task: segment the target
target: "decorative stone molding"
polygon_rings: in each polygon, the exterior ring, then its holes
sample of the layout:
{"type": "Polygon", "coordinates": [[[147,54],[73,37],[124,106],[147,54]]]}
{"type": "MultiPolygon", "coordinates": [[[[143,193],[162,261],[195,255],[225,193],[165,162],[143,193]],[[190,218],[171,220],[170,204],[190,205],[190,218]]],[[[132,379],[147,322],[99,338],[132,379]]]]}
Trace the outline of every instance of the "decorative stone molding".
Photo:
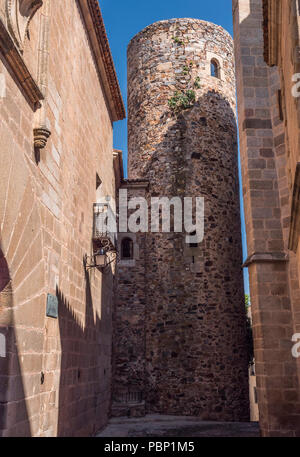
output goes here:
{"type": "Polygon", "coordinates": [[[98,0],[78,0],[82,15],[84,19],[86,29],[99,73],[107,97],[107,101],[112,115],[112,120],[116,121],[124,119],[126,115],[125,109],[112,57],[106,32],[98,0]]]}
{"type": "Polygon", "coordinates": [[[22,51],[25,39],[29,24],[31,20],[37,11],[43,4],[43,0],[6,0],[6,4],[8,27],[9,31],[14,40],[15,43],[20,51],[22,51]]]}
{"type": "Polygon", "coordinates": [[[46,111],[48,92],[49,55],[50,46],[49,45],[50,26],[51,4],[51,0],[44,0],[44,4],[43,11],[41,15],[39,39],[38,64],[38,83],[44,97],[43,101],[40,108],[36,114],[34,133],[34,148],[39,150],[46,147],[47,141],[51,134],[51,132],[48,128],[46,111]]]}
{"type": "Polygon", "coordinates": [[[291,215],[291,220],[289,240],[289,246],[288,246],[291,251],[295,252],[297,251],[300,233],[300,162],[298,162],[296,168],[295,178],[294,183],[293,195],[291,215]]]}
{"type": "Polygon", "coordinates": [[[288,259],[288,254],[284,252],[271,252],[267,253],[261,252],[255,252],[249,256],[245,262],[241,267],[246,268],[255,263],[271,263],[286,262],[290,259],[288,259]]]}
{"type": "Polygon", "coordinates": [[[24,94],[34,109],[38,108],[40,106],[40,102],[43,98],[43,94],[28,69],[24,61],[11,36],[1,18],[0,19],[0,51],[3,55],[7,62],[11,71],[17,82],[24,92],[24,94]]]}
{"type": "Polygon", "coordinates": [[[135,188],[133,189],[138,189],[142,188],[147,189],[149,186],[149,180],[145,179],[124,179],[122,183],[122,188],[126,188],[130,189],[135,188]]]}
{"type": "Polygon", "coordinates": [[[281,33],[281,12],[282,4],[281,0],[263,0],[263,6],[264,20],[263,24],[264,30],[264,56],[266,63],[270,66],[274,66],[278,64],[278,52],[280,47],[281,33]]]}

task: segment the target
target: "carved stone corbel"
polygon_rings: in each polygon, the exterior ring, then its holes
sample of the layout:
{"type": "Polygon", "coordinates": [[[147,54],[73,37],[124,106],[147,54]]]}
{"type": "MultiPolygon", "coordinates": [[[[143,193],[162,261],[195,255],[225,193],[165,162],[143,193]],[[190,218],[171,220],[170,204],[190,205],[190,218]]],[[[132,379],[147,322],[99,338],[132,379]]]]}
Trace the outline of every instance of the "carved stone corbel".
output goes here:
{"type": "Polygon", "coordinates": [[[44,99],[40,89],[25,63],[11,35],[7,29],[6,23],[5,23],[0,16],[0,50],[16,80],[24,92],[24,95],[34,110],[40,107],[40,101],[44,99]]]}
{"type": "Polygon", "coordinates": [[[43,4],[43,0],[6,0],[6,7],[8,27],[10,33],[16,45],[22,53],[23,49],[25,39],[29,24],[31,20],[37,11],[43,4]]]}
{"type": "Polygon", "coordinates": [[[46,127],[39,127],[34,129],[34,148],[37,149],[41,149],[45,148],[46,145],[49,137],[50,137],[51,133],[46,127]]]}

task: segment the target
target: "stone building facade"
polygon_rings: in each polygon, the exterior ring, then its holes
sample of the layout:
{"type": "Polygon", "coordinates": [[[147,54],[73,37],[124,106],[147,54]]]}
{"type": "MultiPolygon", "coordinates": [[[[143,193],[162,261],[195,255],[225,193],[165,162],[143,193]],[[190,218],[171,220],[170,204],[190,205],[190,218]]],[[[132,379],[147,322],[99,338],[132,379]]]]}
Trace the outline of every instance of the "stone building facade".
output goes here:
{"type": "Polygon", "coordinates": [[[299,99],[298,88],[300,64],[299,55],[299,2],[295,0],[233,0],[234,32],[242,174],[248,249],[248,258],[245,265],[249,268],[256,366],[258,401],[262,436],[300,436],[300,360],[292,356],[293,336],[300,332],[299,245],[299,99]]]}
{"type": "Polygon", "coordinates": [[[114,266],[104,274],[96,269],[87,270],[85,256],[93,255],[93,206],[104,194],[115,197],[116,187],[120,179],[120,154],[113,151],[113,122],[123,118],[125,113],[100,11],[97,0],[59,1],[0,0],[0,234],[0,436],[70,436],[91,435],[106,424],[110,405],[111,387],[112,302],[114,280],[114,266]],[[54,317],[58,302],[58,319],[54,317]]]}
{"type": "Polygon", "coordinates": [[[134,37],[128,48],[128,179],[121,188],[131,197],[146,197],[150,209],[153,197],[204,197],[204,241],[187,244],[186,233],[177,233],[172,229],[170,233],[123,233],[119,239],[121,258],[118,268],[118,289],[115,309],[113,415],[142,415],[146,412],[197,416],[208,420],[249,421],[248,363],[245,339],[246,321],[243,285],[238,173],[234,62],[232,37],[220,27],[200,20],[188,19],[176,19],[152,24],[134,37]],[[131,252],[127,249],[131,242],[131,252]]]}
{"type": "MultiPolygon", "coordinates": [[[[113,150],[113,122],[124,118],[125,112],[101,14],[97,0],[0,0],[0,436],[69,436],[92,435],[106,424],[110,414],[140,416],[148,412],[198,416],[205,420],[249,421],[248,369],[243,288],[237,160],[235,82],[232,38],[219,26],[195,19],[176,19],[152,24],[132,39],[128,51],[129,127],[129,179],[123,180],[122,152],[113,150]],[[149,208],[153,197],[204,197],[204,240],[186,243],[186,233],[136,233],[120,232],[116,244],[121,259],[116,270],[114,261],[104,270],[89,267],[104,237],[95,233],[95,208],[101,207],[103,196],[117,197],[119,187],[130,198],[146,198],[149,208]]],[[[299,79],[299,0],[233,0],[234,34],[241,157],[248,251],[248,258],[244,266],[249,268],[260,424],[263,436],[300,436],[300,358],[292,357],[292,336],[300,333],[299,248],[299,79]]],[[[128,211],[119,200],[119,212],[128,211]]]]}

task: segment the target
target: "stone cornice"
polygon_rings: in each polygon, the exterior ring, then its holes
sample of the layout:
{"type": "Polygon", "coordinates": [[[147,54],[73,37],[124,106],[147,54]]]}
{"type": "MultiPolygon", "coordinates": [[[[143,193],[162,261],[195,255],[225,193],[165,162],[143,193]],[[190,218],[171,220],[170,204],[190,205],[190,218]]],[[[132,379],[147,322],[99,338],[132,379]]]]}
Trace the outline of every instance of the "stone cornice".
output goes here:
{"type": "Polygon", "coordinates": [[[124,188],[142,188],[147,189],[149,185],[149,180],[145,179],[125,179],[127,180],[123,180],[121,187],[124,188]]]}
{"type": "Polygon", "coordinates": [[[34,109],[37,109],[40,105],[40,101],[44,98],[42,93],[36,82],[32,76],[26,65],[11,36],[1,18],[0,19],[0,51],[3,55],[9,66],[9,68],[18,84],[22,89],[26,97],[34,109]]]}
{"type": "Polygon", "coordinates": [[[263,0],[263,11],[264,19],[263,23],[264,35],[264,56],[266,63],[270,66],[278,65],[278,58],[281,36],[281,6],[282,8],[281,0],[263,0]]]}
{"type": "Polygon", "coordinates": [[[80,5],[86,28],[93,51],[100,76],[101,76],[108,103],[109,103],[113,121],[123,120],[126,116],[125,109],[112,57],[106,32],[98,0],[78,0],[80,5]]]}
{"type": "Polygon", "coordinates": [[[300,233],[300,162],[298,162],[296,168],[295,178],[294,183],[293,195],[291,215],[291,220],[289,240],[289,249],[295,253],[297,251],[300,233]]]}
{"type": "Polygon", "coordinates": [[[272,263],[285,262],[289,261],[288,254],[284,252],[254,252],[254,253],[250,255],[242,266],[244,268],[246,268],[255,263],[272,263]]]}

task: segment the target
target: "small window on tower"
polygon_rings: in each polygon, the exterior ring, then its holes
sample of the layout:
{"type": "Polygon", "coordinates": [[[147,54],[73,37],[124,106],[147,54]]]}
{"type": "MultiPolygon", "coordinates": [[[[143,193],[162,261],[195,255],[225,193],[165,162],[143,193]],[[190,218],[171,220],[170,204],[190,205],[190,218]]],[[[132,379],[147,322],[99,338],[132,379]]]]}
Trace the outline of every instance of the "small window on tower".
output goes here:
{"type": "Polygon", "coordinates": [[[216,59],[212,59],[211,62],[211,76],[215,77],[216,78],[220,79],[220,67],[218,61],[216,59]]]}
{"type": "Polygon", "coordinates": [[[124,238],[121,243],[121,258],[124,260],[128,260],[133,259],[133,240],[129,238],[124,238]]]}

